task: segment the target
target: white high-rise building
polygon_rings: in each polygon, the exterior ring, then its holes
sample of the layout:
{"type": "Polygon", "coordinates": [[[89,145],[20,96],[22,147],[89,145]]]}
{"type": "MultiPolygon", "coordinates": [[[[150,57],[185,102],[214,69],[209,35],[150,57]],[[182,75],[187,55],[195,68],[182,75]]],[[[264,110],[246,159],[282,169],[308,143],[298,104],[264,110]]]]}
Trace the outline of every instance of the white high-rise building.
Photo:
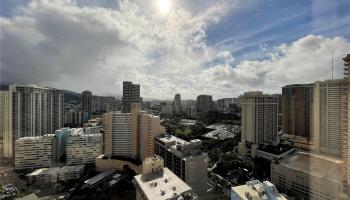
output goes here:
{"type": "Polygon", "coordinates": [[[0,91],[0,134],[4,143],[0,146],[3,148],[2,151],[3,155],[0,155],[0,157],[5,157],[9,158],[12,157],[12,148],[9,148],[10,144],[12,144],[12,139],[13,139],[10,135],[11,126],[9,125],[11,124],[9,114],[10,116],[10,110],[11,108],[9,102],[9,92],[7,91],[0,91]],[[4,147],[6,146],[7,148],[4,147]]]}
{"type": "Polygon", "coordinates": [[[241,114],[242,134],[241,138],[242,142],[247,142],[255,144],[268,143],[275,142],[278,138],[278,105],[279,97],[276,95],[266,95],[261,92],[246,92],[241,98],[241,102],[242,112],[241,114]]]}
{"type": "Polygon", "coordinates": [[[314,85],[314,108],[313,125],[315,141],[316,152],[342,157],[343,139],[344,118],[345,118],[344,114],[347,107],[347,91],[348,87],[346,82],[342,79],[337,80],[317,81],[314,85]]]}
{"type": "Polygon", "coordinates": [[[9,107],[4,109],[8,111],[5,117],[0,119],[7,121],[4,123],[8,123],[8,131],[3,132],[5,136],[4,145],[4,153],[6,157],[12,158],[14,153],[13,151],[15,142],[18,138],[25,137],[39,136],[54,133],[55,130],[63,127],[64,121],[64,91],[57,89],[33,86],[11,85],[10,84],[8,94],[8,104],[6,99],[5,104],[9,107]]]}
{"type": "Polygon", "coordinates": [[[54,134],[48,134],[43,136],[39,136],[23,137],[16,140],[15,145],[15,169],[18,170],[25,169],[38,168],[51,167],[52,165],[54,155],[53,154],[53,150],[54,138],[55,140],[54,134]]]}

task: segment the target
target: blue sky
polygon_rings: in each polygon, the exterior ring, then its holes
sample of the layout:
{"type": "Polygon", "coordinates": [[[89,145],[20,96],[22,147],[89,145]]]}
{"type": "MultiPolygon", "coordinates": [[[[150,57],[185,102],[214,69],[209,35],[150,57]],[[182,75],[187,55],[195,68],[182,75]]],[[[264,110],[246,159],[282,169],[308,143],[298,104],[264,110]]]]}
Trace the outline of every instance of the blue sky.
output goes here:
{"type": "Polygon", "coordinates": [[[300,37],[310,34],[316,34],[329,37],[342,36],[348,39],[350,38],[350,1],[346,0],[333,0],[329,1],[325,0],[312,1],[308,0],[267,0],[263,1],[258,1],[254,6],[232,12],[217,24],[211,26],[207,33],[208,44],[222,46],[230,51],[237,56],[245,58],[251,54],[248,53],[258,51],[261,45],[273,46],[282,43],[289,43],[300,37]]]}
{"type": "Polygon", "coordinates": [[[1,55],[1,82],[36,83],[78,91],[88,89],[98,94],[121,94],[120,83],[125,79],[131,80],[145,86],[143,92],[144,97],[171,98],[176,93],[181,93],[187,98],[193,98],[199,94],[205,93],[212,94],[214,98],[236,96],[247,90],[262,90],[270,93],[279,92],[281,86],[292,83],[310,82],[329,78],[330,51],[334,50],[337,79],[342,77],[342,57],[349,52],[350,28],[350,0],[344,0],[203,0],[168,0],[172,6],[168,13],[162,13],[157,7],[160,0],[113,1],[109,0],[76,0],[54,1],[0,0],[0,25],[2,29],[1,46],[9,50],[1,55]],[[288,67],[293,75],[275,76],[281,72],[285,72],[288,67]],[[17,70],[23,71],[28,70],[27,76],[18,75],[17,70]],[[99,82],[95,81],[97,74],[105,78],[99,82]],[[315,70],[319,72],[308,76],[303,75],[315,70]],[[32,73],[33,69],[38,69],[41,73],[32,73]]]}

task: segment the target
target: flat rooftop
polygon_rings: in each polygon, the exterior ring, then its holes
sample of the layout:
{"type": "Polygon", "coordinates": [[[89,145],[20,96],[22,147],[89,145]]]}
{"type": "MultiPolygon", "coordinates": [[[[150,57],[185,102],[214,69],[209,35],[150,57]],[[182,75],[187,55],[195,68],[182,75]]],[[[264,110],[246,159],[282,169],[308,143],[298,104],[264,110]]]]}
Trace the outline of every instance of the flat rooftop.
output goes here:
{"type": "Polygon", "coordinates": [[[54,175],[55,173],[56,175],[59,169],[59,167],[54,167],[52,168],[41,168],[34,171],[26,175],[27,176],[45,175],[52,174],[54,175]]]}
{"type": "Polygon", "coordinates": [[[109,169],[107,170],[106,170],[91,178],[83,182],[86,184],[92,186],[98,183],[108,177],[117,172],[116,171],[115,169],[109,169]]]}
{"type": "Polygon", "coordinates": [[[269,199],[282,200],[286,200],[286,198],[281,195],[274,186],[274,185],[267,181],[263,183],[257,180],[253,180],[255,181],[250,181],[248,182],[244,185],[233,187],[231,189],[234,194],[231,195],[233,199],[237,199],[248,200],[252,199],[256,200],[269,199]],[[269,191],[265,189],[264,184],[268,187],[269,187],[269,191]],[[239,195],[237,196],[233,196],[234,195],[239,195]],[[250,197],[252,198],[247,198],[250,197]]]}
{"type": "Polygon", "coordinates": [[[38,136],[28,136],[19,138],[15,141],[33,140],[38,140],[42,138],[50,137],[54,137],[56,135],[54,134],[44,134],[46,135],[38,136]]]}
{"type": "Polygon", "coordinates": [[[84,169],[84,165],[77,165],[75,166],[65,166],[59,169],[59,172],[67,172],[78,171],[82,169],[84,169]]]}
{"type": "Polygon", "coordinates": [[[189,144],[189,142],[175,136],[171,135],[161,135],[163,136],[159,136],[158,139],[166,144],[168,143],[175,142],[177,144],[189,144]]]}
{"type": "Polygon", "coordinates": [[[175,194],[180,195],[183,193],[191,191],[191,187],[190,187],[167,168],[164,168],[163,175],[156,175],[150,178],[145,180],[143,179],[142,175],[138,175],[134,177],[135,180],[148,199],[152,200],[156,200],[169,199],[173,198],[175,194]]]}
{"type": "Polygon", "coordinates": [[[291,154],[281,161],[280,161],[279,165],[284,167],[305,173],[320,178],[324,178],[331,181],[338,183],[342,183],[343,173],[343,161],[339,159],[311,153],[304,151],[300,151],[295,153],[291,154]]]}

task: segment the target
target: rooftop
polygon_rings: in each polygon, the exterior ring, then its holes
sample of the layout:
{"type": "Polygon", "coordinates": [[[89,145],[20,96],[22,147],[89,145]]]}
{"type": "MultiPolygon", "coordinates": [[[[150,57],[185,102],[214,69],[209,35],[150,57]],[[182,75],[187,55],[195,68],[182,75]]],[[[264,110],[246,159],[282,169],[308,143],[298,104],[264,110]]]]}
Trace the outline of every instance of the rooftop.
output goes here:
{"type": "Polygon", "coordinates": [[[186,144],[190,143],[182,139],[172,135],[160,135],[162,136],[158,136],[158,139],[166,144],[169,143],[175,142],[177,144],[186,144]]]}
{"type": "Polygon", "coordinates": [[[79,170],[84,169],[84,165],[78,165],[74,166],[65,166],[59,169],[59,172],[67,172],[79,170]]]}
{"type": "Polygon", "coordinates": [[[233,187],[231,188],[232,194],[232,199],[237,199],[248,200],[253,199],[257,200],[264,199],[264,200],[269,199],[282,200],[286,200],[286,198],[281,195],[277,190],[273,184],[268,181],[264,181],[263,183],[257,180],[253,180],[255,181],[250,181],[248,182],[244,185],[233,187]]]}
{"type": "Polygon", "coordinates": [[[116,174],[116,170],[114,169],[110,169],[106,170],[91,178],[83,182],[86,184],[92,186],[98,183],[108,177],[114,174],[115,172],[116,174]]]}
{"type": "Polygon", "coordinates": [[[162,175],[158,173],[148,179],[145,180],[142,176],[143,175],[138,175],[134,177],[135,181],[137,182],[141,189],[144,193],[146,195],[147,199],[154,200],[170,199],[187,192],[191,191],[191,187],[190,187],[167,168],[164,168],[163,171],[162,175]]]}
{"type": "Polygon", "coordinates": [[[49,137],[53,137],[56,135],[54,134],[45,134],[47,135],[39,136],[32,136],[22,137],[18,139],[17,140],[17,141],[30,140],[38,140],[42,138],[49,137]]]}
{"type": "Polygon", "coordinates": [[[57,174],[57,173],[59,169],[59,167],[55,167],[51,168],[41,168],[34,171],[26,175],[27,176],[34,176],[38,175],[51,174],[57,174]]]}
{"type": "Polygon", "coordinates": [[[30,194],[20,198],[15,198],[18,200],[38,200],[41,198],[37,198],[39,197],[34,193],[30,194]]]}
{"type": "Polygon", "coordinates": [[[343,161],[338,159],[325,156],[322,155],[318,155],[303,151],[299,151],[288,156],[278,164],[281,166],[299,171],[320,178],[324,178],[331,181],[338,183],[342,183],[343,169],[343,161]]]}

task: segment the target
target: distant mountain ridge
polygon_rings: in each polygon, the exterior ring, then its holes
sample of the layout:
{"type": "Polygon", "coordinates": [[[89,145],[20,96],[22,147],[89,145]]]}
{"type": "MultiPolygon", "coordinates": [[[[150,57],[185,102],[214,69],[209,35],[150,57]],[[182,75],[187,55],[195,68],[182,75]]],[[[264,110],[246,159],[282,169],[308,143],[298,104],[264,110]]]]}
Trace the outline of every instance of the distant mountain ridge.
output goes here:
{"type": "Polygon", "coordinates": [[[73,91],[65,90],[64,91],[64,102],[67,103],[72,104],[76,104],[74,105],[80,104],[81,100],[81,94],[73,91]]]}

